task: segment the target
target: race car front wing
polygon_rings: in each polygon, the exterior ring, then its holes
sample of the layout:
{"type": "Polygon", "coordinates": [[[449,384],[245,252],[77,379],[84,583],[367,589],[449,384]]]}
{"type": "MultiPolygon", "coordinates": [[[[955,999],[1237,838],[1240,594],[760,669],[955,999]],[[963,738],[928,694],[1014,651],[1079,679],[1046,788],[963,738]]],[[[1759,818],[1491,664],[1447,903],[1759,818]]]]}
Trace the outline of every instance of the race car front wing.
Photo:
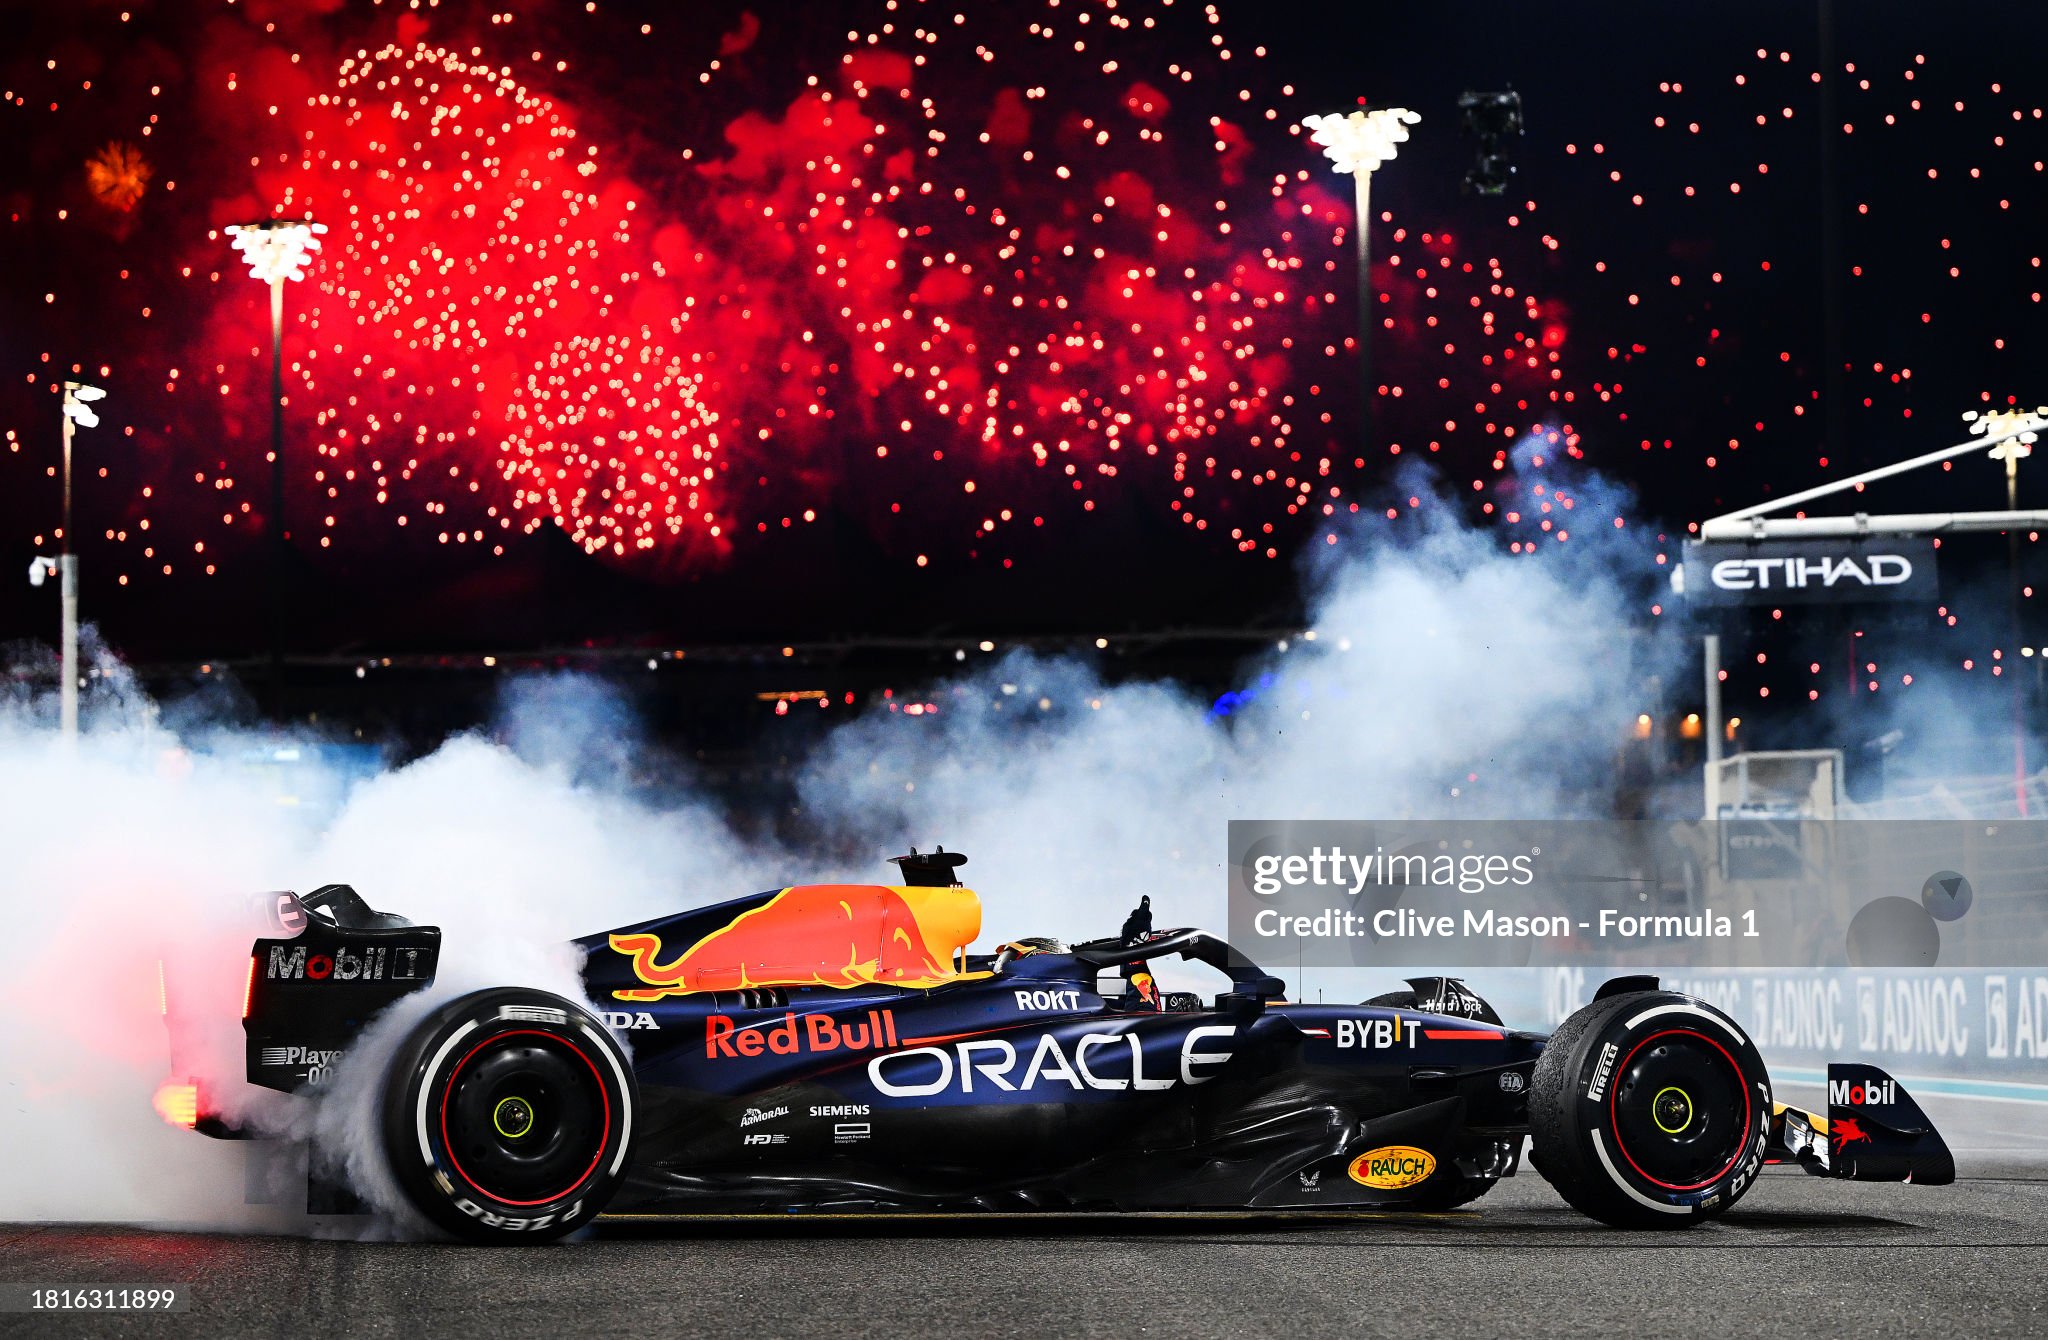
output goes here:
{"type": "Polygon", "coordinates": [[[1795,1163],[1812,1175],[1867,1181],[1906,1181],[1924,1185],[1944,1185],[1955,1181],[1955,1163],[1946,1143],[1903,1084],[1878,1067],[1859,1063],[1834,1063],[1827,1070],[1828,1111],[1825,1116],[1780,1103],[1775,1104],[1766,1157],[1770,1163],[1795,1163]]]}

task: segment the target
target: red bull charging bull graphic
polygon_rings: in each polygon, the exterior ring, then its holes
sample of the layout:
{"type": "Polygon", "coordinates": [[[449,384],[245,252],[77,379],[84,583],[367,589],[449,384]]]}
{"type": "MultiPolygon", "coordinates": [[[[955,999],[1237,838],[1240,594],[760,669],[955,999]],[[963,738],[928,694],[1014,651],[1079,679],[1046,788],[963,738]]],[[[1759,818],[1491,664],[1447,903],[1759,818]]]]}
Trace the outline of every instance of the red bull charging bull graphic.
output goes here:
{"type": "Polygon", "coordinates": [[[844,988],[870,984],[930,988],[961,976],[959,957],[980,933],[981,912],[978,897],[966,888],[851,885],[810,885],[789,887],[696,942],[672,960],[663,961],[664,943],[657,932],[615,933],[608,938],[612,949],[629,957],[635,977],[645,986],[614,991],[621,1000],[653,1000],[698,992],[770,987],[817,986],[844,988]]]}

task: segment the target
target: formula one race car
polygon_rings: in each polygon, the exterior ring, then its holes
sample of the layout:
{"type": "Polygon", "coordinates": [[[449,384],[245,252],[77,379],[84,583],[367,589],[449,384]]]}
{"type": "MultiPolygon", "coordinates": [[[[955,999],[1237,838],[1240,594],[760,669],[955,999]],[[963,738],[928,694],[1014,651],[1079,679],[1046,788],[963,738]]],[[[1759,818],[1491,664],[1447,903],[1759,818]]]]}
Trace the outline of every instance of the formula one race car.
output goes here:
{"type": "MultiPolygon", "coordinates": [[[[1643,976],[1613,979],[1551,1036],[1509,1029],[1457,979],[1425,978],[1358,1007],[1285,1003],[1283,985],[1199,929],[1151,931],[1146,910],[1120,936],[1074,945],[1026,939],[973,955],[981,904],[952,878],[963,857],[945,852],[904,858],[900,885],[797,885],[580,939],[587,1003],[518,987],[480,991],[443,1004],[413,1025],[383,1079],[381,1143],[398,1187],[419,1213],[452,1234],[482,1242],[552,1239],[603,1216],[878,1211],[1445,1209],[1475,1200],[1516,1169],[1527,1136],[1534,1166],[1579,1210],[1614,1225],[1679,1229],[1727,1211],[1769,1163],[1793,1163],[1818,1176],[1942,1183],[1954,1179],[1949,1150],[1900,1083],[1869,1065],[1831,1065],[1826,1116],[1778,1104],[1755,1045],[1725,1013],[1643,976]],[[1229,981],[1212,999],[1160,991],[1150,968],[1169,958],[1207,964],[1229,981]]],[[[344,885],[278,897],[274,935],[254,943],[244,1021],[250,1083],[310,1095],[378,1011],[434,980],[440,933],[373,910],[344,885]]],[[[213,1135],[233,1135],[199,1092],[186,1094],[184,1120],[213,1135]]]]}

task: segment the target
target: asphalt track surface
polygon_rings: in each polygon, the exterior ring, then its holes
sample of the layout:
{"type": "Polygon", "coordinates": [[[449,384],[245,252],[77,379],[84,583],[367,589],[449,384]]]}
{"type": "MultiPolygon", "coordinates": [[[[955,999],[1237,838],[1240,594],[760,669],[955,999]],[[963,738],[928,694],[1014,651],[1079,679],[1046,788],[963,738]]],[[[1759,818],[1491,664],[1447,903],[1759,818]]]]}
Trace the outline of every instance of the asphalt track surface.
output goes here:
{"type": "Polygon", "coordinates": [[[1666,1335],[2026,1336],[2048,1334],[2048,1163],[2031,1156],[1958,1150],[1963,1177],[1951,1188],[1839,1183],[1773,1169],[1728,1217],[1689,1232],[1611,1231],[1568,1210],[1539,1177],[1525,1171],[1468,1211],[1426,1216],[753,1220],[605,1225],[566,1245],[513,1249],[158,1232],[130,1227],[0,1225],[0,1281],[50,1283],[186,1282],[196,1298],[188,1314],[0,1317],[0,1335],[113,1336],[614,1337],[946,1336],[1203,1337],[1666,1335]]]}

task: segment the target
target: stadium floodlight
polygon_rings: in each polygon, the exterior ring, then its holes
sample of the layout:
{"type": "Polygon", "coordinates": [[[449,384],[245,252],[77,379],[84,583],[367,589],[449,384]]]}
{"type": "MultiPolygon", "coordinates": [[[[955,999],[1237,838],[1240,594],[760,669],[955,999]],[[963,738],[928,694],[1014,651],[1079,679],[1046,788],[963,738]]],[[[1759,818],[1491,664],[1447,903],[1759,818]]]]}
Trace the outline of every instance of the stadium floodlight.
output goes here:
{"type": "Polygon", "coordinates": [[[282,629],[288,534],[285,517],[282,356],[283,297],[286,280],[302,280],[313,254],[320,249],[320,236],[327,231],[326,225],[307,219],[275,219],[227,227],[227,234],[248,265],[252,276],[269,285],[272,332],[272,379],[271,514],[268,519],[272,553],[269,605],[271,679],[274,687],[281,678],[282,629]]]}
{"type": "Polygon", "coordinates": [[[85,384],[66,382],[63,387],[62,412],[67,419],[80,426],[90,428],[99,426],[99,419],[96,413],[89,407],[90,403],[104,398],[106,393],[104,389],[85,384]]]}
{"type": "Polygon", "coordinates": [[[1407,108],[1393,107],[1303,117],[1302,124],[1315,144],[1321,147],[1337,172],[1353,175],[1356,194],[1356,246],[1359,299],[1358,349],[1360,378],[1362,446],[1370,447],[1375,387],[1372,374],[1371,339],[1373,292],[1370,275],[1370,182],[1373,172],[1396,156],[1399,145],[1409,140],[1409,128],[1420,121],[1420,114],[1407,108]]]}
{"type": "Polygon", "coordinates": [[[1399,145],[1409,139],[1409,127],[1419,122],[1420,114],[1409,109],[1396,107],[1308,116],[1301,123],[1311,131],[1312,140],[1323,148],[1337,171],[1364,178],[1396,156],[1399,145]]]}
{"type": "Polygon", "coordinates": [[[2041,430],[2048,429],[2048,405],[2031,410],[1970,411],[1962,415],[1972,434],[1997,442],[1988,454],[1992,459],[2008,462],[2008,475],[2016,474],[2016,463],[2030,454],[2041,430]]]}
{"type": "Polygon", "coordinates": [[[226,231],[236,249],[240,251],[254,278],[273,284],[302,279],[312,254],[320,249],[320,235],[327,231],[326,226],[306,219],[293,220],[279,219],[240,225],[230,225],[226,231]]]}

